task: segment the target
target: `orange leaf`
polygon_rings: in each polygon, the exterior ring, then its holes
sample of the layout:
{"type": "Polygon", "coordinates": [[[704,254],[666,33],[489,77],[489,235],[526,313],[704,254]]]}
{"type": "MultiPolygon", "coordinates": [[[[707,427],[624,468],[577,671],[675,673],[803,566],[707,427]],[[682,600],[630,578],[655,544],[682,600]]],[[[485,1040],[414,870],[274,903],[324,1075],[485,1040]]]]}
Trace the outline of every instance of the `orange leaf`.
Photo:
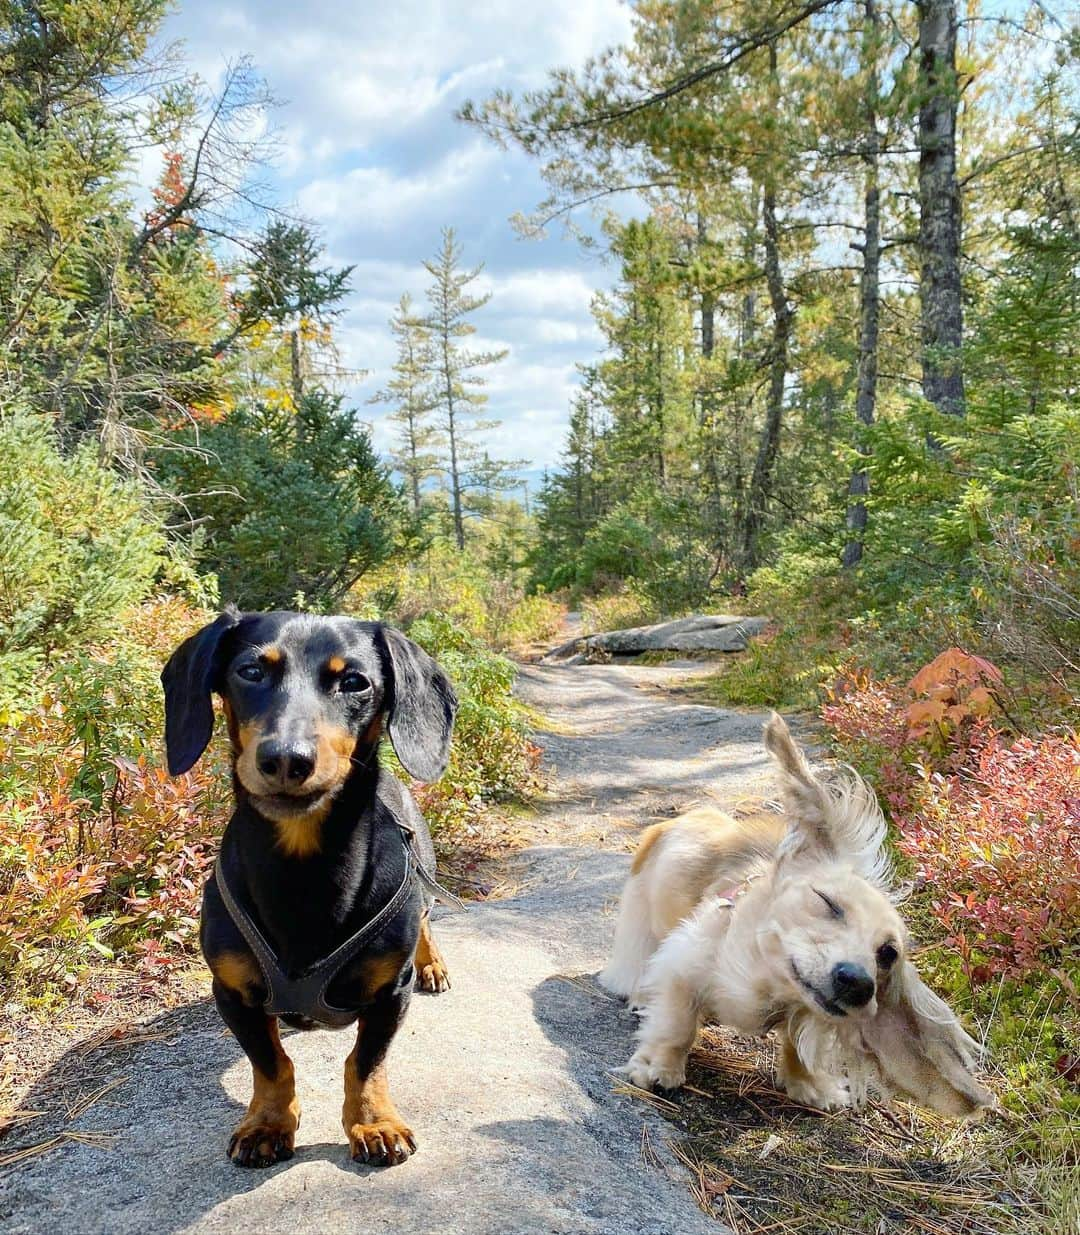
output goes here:
{"type": "Polygon", "coordinates": [[[932,723],[939,723],[944,719],[947,709],[944,702],[936,700],[916,701],[908,706],[905,713],[909,729],[924,728],[932,723]]]}
{"type": "Polygon", "coordinates": [[[987,679],[997,682],[1003,681],[1001,671],[986,659],[966,653],[961,649],[953,647],[941,653],[929,664],[923,667],[910,681],[909,688],[914,694],[926,694],[945,684],[961,682],[975,684],[987,679]]]}
{"type": "Polygon", "coordinates": [[[989,690],[983,686],[976,686],[970,691],[966,702],[969,712],[975,715],[986,715],[997,709],[997,702],[989,690]]]}

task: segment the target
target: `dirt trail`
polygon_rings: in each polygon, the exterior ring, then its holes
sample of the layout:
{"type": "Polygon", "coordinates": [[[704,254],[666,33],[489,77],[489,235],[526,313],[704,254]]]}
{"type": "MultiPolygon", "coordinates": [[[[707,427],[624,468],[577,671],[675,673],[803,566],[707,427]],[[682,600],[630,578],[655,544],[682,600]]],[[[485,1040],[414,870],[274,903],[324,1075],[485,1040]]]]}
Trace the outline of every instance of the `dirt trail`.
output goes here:
{"type": "Polygon", "coordinates": [[[615,1094],[609,1071],[628,1056],[634,1020],[592,983],[610,942],[613,904],[627,868],[631,838],[646,823],[709,795],[731,800],[763,791],[770,782],[760,740],[762,717],[672,702],[656,692],[692,669],[607,666],[527,666],[520,671],[519,692],[552,726],[540,735],[551,793],[534,822],[536,843],[507,862],[513,898],[471,906],[465,914],[437,910],[437,933],[452,972],[453,990],[444,996],[417,996],[389,1057],[392,1090],[421,1145],[418,1154],[397,1169],[366,1168],[350,1164],[339,1121],[343,1059],[351,1046],[346,1032],[289,1035],[304,1113],[294,1160],[268,1170],[246,1171],[231,1166],[223,1154],[227,1135],[249,1093],[249,1068],[208,1002],[195,1003],[154,1023],[160,1040],[66,1056],[22,1105],[42,1110],[121,1081],[70,1122],[61,1114],[30,1126],[39,1141],[53,1129],[112,1134],[111,1149],[75,1141],[0,1175],[0,1228],[13,1232],[66,1231],[115,1235],[182,1232],[372,1232],[525,1235],[715,1234],[723,1228],[699,1211],[666,1144],[672,1130],[641,1103],[615,1094]]]}

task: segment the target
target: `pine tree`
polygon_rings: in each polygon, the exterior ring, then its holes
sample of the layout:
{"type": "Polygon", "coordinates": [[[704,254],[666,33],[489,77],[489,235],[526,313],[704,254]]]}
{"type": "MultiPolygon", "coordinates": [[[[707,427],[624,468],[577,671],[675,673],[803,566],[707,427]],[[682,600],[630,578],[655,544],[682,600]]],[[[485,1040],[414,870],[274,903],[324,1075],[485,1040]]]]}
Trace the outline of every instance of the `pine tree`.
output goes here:
{"type": "Polygon", "coordinates": [[[476,418],[487,402],[481,370],[504,360],[508,350],[470,351],[461,342],[476,332],[468,318],[490,301],[490,294],[473,295],[466,289],[478,278],[483,268],[482,264],[468,270],[461,267],[462,249],[452,228],[444,228],[442,248],[433,260],[423,263],[433,280],[427,294],[431,310],[422,322],[430,335],[432,351],[431,370],[435,396],[438,400],[439,422],[447,453],[443,464],[449,485],[455,543],[460,551],[465,546],[464,523],[471,491],[480,481],[485,489],[505,487],[508,464],[498,464],[493,474],[491,462],[475,442],[476,435],[500,423],[476,418]]]}
{"type": "Polygon", "coordinates": [[[431,416],[439,402],[432,385],[433,353],[429,327],[415,315],[409,293],[404,293],[390,322],[390,329],[397,343],[397,359],[392,367],[394,375],[383,390],[372,396],[371,402],[391,405],[396,409],[387,418],[399,426],[398,442],[390,457],[393,468],[405,478],[414,516],[420,512],[422,487],[426,479],[438,471],[438,457],[433,448],[439,444],[439,431],[431,422],[431,416]]]}

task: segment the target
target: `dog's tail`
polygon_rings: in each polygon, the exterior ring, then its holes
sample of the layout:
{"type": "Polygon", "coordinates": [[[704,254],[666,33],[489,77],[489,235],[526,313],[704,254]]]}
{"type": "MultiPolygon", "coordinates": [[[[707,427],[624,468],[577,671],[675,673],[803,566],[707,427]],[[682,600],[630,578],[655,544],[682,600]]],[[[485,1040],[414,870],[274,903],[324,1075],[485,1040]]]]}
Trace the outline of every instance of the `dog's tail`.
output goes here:
{"type": "Polygon", "coordinates": [[[600,974],[598,980],[606,989],[633,1002],[646,966],[659,942],[651,930],[651,917],[644,865],[646,856],[665,825],[654,825],[643,834],[634,859],[631,872],[621,896],[611,957],[607,966],[600,974]]]}

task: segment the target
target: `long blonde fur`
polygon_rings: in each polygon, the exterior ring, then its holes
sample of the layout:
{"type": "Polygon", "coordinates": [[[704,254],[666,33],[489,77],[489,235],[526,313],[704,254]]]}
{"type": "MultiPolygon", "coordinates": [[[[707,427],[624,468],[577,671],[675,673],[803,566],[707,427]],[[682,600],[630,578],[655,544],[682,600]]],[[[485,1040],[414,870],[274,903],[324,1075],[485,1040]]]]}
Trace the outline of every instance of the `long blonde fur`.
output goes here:
{"type": "Polygon", "coordinates": [[[765,811],[740,819],[706,806],[645,831],[621,900],[612,955],[599,980],[642,1012],[637,1049],[625,1070],[636,1085],[674,1088],[683,1083],[687,1058],[702,1020],[716,1020],[748,1035],[778,1030],[780,1081],[797,1101],[826,1108],[865,1101],[868,1093],[900,1092],[947,1114],[968,1115],[993,1101],[969,1071],[978,1049],[946,1004],[923,984],[907,958],[906,932],[888,895],[892,871],[884,846],[886,823],[871,787],[849,768],[818,776],[810,767],[781,718],[773,714],[765,728],[765,745],[779,766],[785,814],[765,811]],[[858,974],[863,988],[857,1004],[836,974],[858,974]]]}

